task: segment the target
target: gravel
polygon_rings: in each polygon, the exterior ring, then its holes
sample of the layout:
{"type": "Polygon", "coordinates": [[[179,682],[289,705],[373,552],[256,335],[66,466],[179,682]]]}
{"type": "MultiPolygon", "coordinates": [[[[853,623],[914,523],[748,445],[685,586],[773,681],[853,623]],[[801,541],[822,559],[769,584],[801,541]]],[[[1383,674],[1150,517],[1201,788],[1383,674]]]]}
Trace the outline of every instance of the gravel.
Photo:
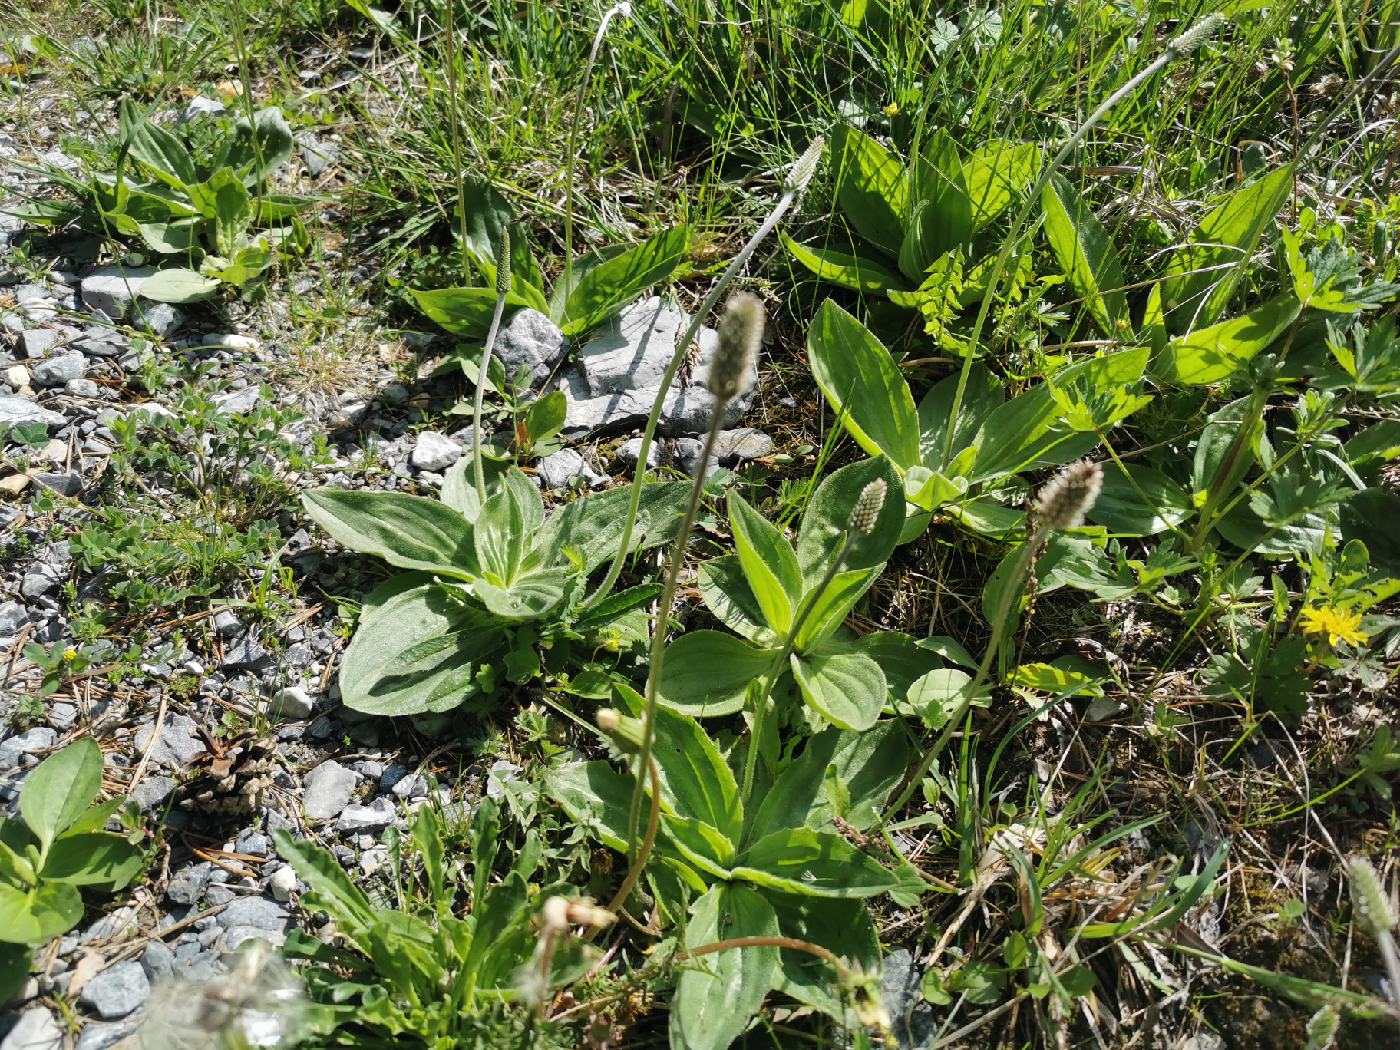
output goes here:
{"type": "Polygon", "coordinates": [[[357,782],[357,775],[333,759],[320,764],[305,777],[302,803],[303,811],[307,819],[313,821],[326,821],[335,819],[348,805],[357,782]]]}
{"type": "Polygon", "coordinates": [[[434,431],[423,431],[418,436],[409,460],[413,467],[421,471],[441,472],[449,468],[459,460],[463,454],[462,447],[444,435],[434,431]]]}
{"type": "Polygon", "coordinates": [[[117,320],[124,318],[133,305],[143,283],[156,272],[152,267],[130,267],[104,266],[93,270],[83,277],[81,284],[81,297],[84,304],[92,311],[100,311],[110,319],[117,320]]]}
{"type": "Polygon", "coordinates": [[[140,1007],[150,995],[151,986],[141,962],[129,960],[110,967],[86,983],[79,994],[79,1003],[104,1020],[114,1020],[126,1017],[140,1007]]]}
{"type": "Polygon", "coordinates": [[[65,421],[62,415],[49,409],[39,406],[28,398],[18,395],[0,395],[0,427],[6,427],[30,424],[42,424],[50,427],[62,425],[65,421]]]}
{"type": "Polygon", "coordinates": [[[49,1011],[40,1005],[24,1010],[14,1026],[0,1043],[0,1050],[63,1050],[64,1044],[63,1031],[49,1011]]]}

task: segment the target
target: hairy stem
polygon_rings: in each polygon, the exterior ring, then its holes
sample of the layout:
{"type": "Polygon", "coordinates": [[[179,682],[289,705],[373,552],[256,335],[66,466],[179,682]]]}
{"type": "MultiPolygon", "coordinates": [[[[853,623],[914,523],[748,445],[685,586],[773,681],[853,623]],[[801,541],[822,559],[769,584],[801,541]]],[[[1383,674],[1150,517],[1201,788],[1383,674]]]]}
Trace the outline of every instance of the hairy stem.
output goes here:
{"type": "Polygon", "coordinates": [[[653,758],[648,754],[647,767],[651,783],[652,797],[647,827],[640,847],[631,863],[627,874],[623,882],[607,907],[610,912],[619,913],[644,869],[654,847],[659,821],[661,788],[658,768],[653,758]]]}
{"type": "Polygon", "coordinates": [[[473,464],[475,484],[479,500],[484,503],[487,498],[482,453],[481,418],[489,367],[506,303],[506,292],[498,287],[494,311],[479,364],[473,412],[473,464]]]}

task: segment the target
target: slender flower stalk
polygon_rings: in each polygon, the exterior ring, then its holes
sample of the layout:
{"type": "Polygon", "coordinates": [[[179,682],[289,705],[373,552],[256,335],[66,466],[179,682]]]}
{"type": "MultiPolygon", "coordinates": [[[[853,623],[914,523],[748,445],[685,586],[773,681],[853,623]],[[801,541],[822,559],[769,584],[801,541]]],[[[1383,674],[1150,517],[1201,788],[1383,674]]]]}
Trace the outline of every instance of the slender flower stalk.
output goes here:
{"type": "Polygon", "coordinates": [[[509,226],[501,229],[496,261],[496,304],[479,364],[473,412],[473,462],[475,485],[479,500],[484,503],[487,498],[482,453],[481,418],[490,363],[511,284],[510,256],[511,252],[509,226]]]}
{"type": "Polygon", "coordinates": [[[1013,603],[1019,601],[1035,560],[1053,532],[1080,527],[1102,489],[1102,467],[1096,462],[1078,461],[1065,467],[1039,491],[1031,517],[1030,532],[1006,582],[992,620],[992,634],[975,676],[964,690],[958,705],[939,736],[910,776],[899,796],[887,809],[883,818],[886,822],[906,804],[956,730],[972,702],[986,683],[1009,629],[1013,603]]]}
{"type": "MultiPolygon", "coordinates": [[[[655,741],[655,717],[669,621],[689,539],[696,518],[706,476],[723,422],[724,408],[731,399],[746,392],[752,380],[765,321],[762,303],[753,295],[742,292],[729,299],[718,327],[719,344],[710,364],[707,385],[716,402],[711,423],[704,442],[699,465],[682,522],[671,553],[652,630],[648,674],[645,687],[641,746],[639,750],[634,789],[629,810],[628,859],[637,873],[645,859],[636,847],[644,785],[644,776],[650,765],[655,741]]],[[[646,460],[645,444],[638,459],[637,478],[641,478],[646,460]]]]}
{"type": "Polygon", "coordinates": [[[1198,48],[1226,20],[1220,13],[1212,13],[1169,42],[1161,55],[1102,102],[1070,136],[1051,160],[1045,165],[1010,226],[1002,247],[995,260],[977,316],[967,342],[970,351],[964,358],[950,411],[942,458],[945,467],[951,460],[954,434],[976,350],[998,287],[1013,253],[1020,244],[1022,232],[1033,209],[1039,208],[1045,186],[1078,146],[1115,106],[1163,68],[1198,48]]]}
{"type": "MultiPolygon", "coordinates": [[[[721,295],[747,263],[758,247],[777,225],[787,211],[798,202],[814,174],[826,141],[819,135],[793,165],[784,186],[784,191],[773,210],[734,258],[702,302],[677,344],[671,360],[663,376],[643,430],[637,470],[632,485],[631,495],[617,552],[603,581],[585,603],[585,609],[609,594],[620,574],[630,548],[651,446],[669,391],[687,351],[697,337],[702,323],[710,314],[721,295]]],[[[719,419],[723,413],[717,404],[714,418],[719,419]]]]}
{"type": "Polygon", "coordinates": [[[569,175],[566,184],[565,225],[565,266],[563,281],[565,289],[572,289],[573,259],[574,169],[578,134],[582,119],[582,111],[588,94],[593,72],[603,40],[610,22],[616,17],[627,19],[631,17],[631,4],[625,1],[612,6],[604,13],[594,38],[585,68],[583,79],[578,91],[565,155],[569,166],[569,175]]]}

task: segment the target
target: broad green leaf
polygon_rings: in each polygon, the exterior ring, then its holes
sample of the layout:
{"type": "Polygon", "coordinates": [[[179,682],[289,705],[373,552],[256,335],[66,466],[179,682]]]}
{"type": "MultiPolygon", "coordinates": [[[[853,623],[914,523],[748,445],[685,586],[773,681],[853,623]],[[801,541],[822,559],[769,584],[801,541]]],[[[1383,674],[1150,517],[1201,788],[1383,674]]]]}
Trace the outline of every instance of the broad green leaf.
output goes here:
{"type": "MultiPolygon", "coordinates": [[[[778,950],[771,947],[752,947],[719,952],[682,962],[670,1013],[670,1045],[677,1050],[725,1050],[749,1025],[779,975],[778,950]]],[[[778,936],[778,923],[772,907],[762,894],[742,885],[719,884],[695,902],[684,933],[683,946],[691,949],[728,939],[778,936]]]]}
{"type": "MultiPolygon", "coordinates": [[[[712,739],[693,718],[660,706],[656,712],[654,755],[658,766],[664,794],[670,799],[679,815],[699,820],[711,826],[732,841],[737,841],[742,822],[737,786],[732,771],[712,739]]],[[[636,715],[640,715],[644,706],[643,698],[628,686],[618,685],[618,692],[636,715]]]]}
{"type": "MultiPolygon", "coordinates": [[[[444,505],[460,514],[469,523],[473,523],[480,513],[481,501],[471,475],[473,468],[472,456],[464,455],[445,472],[443,484],[440,493],[440,500],[444,505]]],[[[488,463],[483,463],[484,471],[487,475],[488,493],[494,479],[490,476],[488,463]]]]}
{"type": "Polygon", "coordinates": [[[568,294],[561,316],[555,318],[564,334],[573,337],[592,329],[633,300],[645,289],[670,280],[686,261],[690,243],[690,229],[682,226],[658,234],[640,245],[618,254],[588,271],[568,294]]]}
{"type": "Polygon", "coordinates": [[[121,106],[120,119],[123,146],[129,157],[139,162],[155,177],[174,189],[181,189],[198,181],[193,160],[188,150],[177,137],[152,122],[128,99],[124,99],[121,106]]]}
{"type": "Polygon", "coordinates": [[[925,674],[944,665],[944,658],[950,653],[949,644],[956,646],[950,639],[915,639],[901,632],[875,631],[856,639],[851,643],[854,648],[874,659],[884,673],[894,711],[900,714],[909,714],[905,699],[910,686],[925,674]]]}
{"type": "Polygon", "coordinates": [[[991,142],[976,150],[962,162],[963,174],[972,208],[974,229],[980,229],[998,217],[1029,189],[1037,174],[1041,163],[1040,147],[1033,144],[1016,144],[1001,140],[991,142]]]}
{"type": "Polygon", "coordinates": [[[921,460],[926,467],[937,468],[942,464],[945,446],[950,447],[954,465],[959,462],[958,457],[975,443],[980,428],[988,415],[1004,403],[1006,399],[1003,389],[989,370],[979,363],[970,367],[957,418],[952,420],[952,407],[959,380],[957,373],[945,378],[929,389],[918,405],[921,460]],[[954,427],[952,442],[947,441],[950,422],[954,427]]]}
{"type": "MultiPolygon", "coordinates": [[[[615,555],[621,538],[631,494],[630,485],[598,493],[588,494],[575,499],[556,512],[545,523],[535,549],[551,560],[558,561],[565,548],[573,548],[580,555],[585,572],[590,572],[615,555]]],[[[642,489],[630,547],[633,552],[650,548],[670,540],[679,524],[690,490],[688,481],[646,483],[642,489]]]]}
{"type": "Polygon", "coordinates": [[[790,255],[818,277],[846,288],[869,293],[879,293],[891,289],[907,289],[908,283],[905,278],[881,262],[857,255],[844,253],[823,247],[805,246],[793,240],[780,230],[779,238],[790,255]]]}
{"type": "Polygon", "coordinates": [[[475,674],[505,645],[503,628],[491,615],[452,597],[447,587],[421,573],[407,573],[394,577],[371,592],[364,601],[357,630],[341,661],[339,680],[344,704],[353,710],[374,714],[397,715],[449,710],[479,690],[475,674]]]}
{"type": "Polygon", "coordinates": [[[850,730],[864,730],[873,725],[883,709],[887,693],[886,679],[878,664],[860,651],[837,648],[837,643],[829,642],[821,651],[803,655],[793,654],[790,659],[793,672],[807,703],[833,725],[850,730]]]}
{"type": "Polygon", "coordinates": [[[858,734],[828,727],[810,738],[799,755],[785,766],[765,795],[748,834],[755,841],[774,831],[804,826],[819,830],[831,825],[833,814],[824,779],[831,770],[849,791],[850,813],[843,818],[860,831],[877,822],[883,804],[908,771],[911,754],[907,730],[896,720],[890,720],[858,734]]]}
{"type": "Polygon", "coordinates": [[[476,567],[498,587],[508,587],[520,572],[543,522],[543,503],[538,489],[517,469],[510,469],[503,477],[499,490],[488,498],[471,529],[476,557],[476,567]]]}
{"type": "MultiPolygon", "coordinates": [[[[881,957],[879,938],[866,906],[863,901],[781,895],[773,900],[780,930],[784,936],[819,944],[829,949],[849,966],[871,973],[878,971],[881,957]]],[[[850,1003],[832,966],[825,961],[806,952],[781,950],[781,977],[774,989],[780,993],[828,1014],[843,1024],[860,1023],[852,1014],[850,1003]]],[[[897,1032],[902,1019],[897,1017],[895,1023],[897,1032]]]]}
{"type": "Polygon", "coordinates": [[[55,841],[47,854],[41,874],[42,879],[64,882],[77,886],[104,886],[111,890],[119,889],[129,884],[144,868],[145,860],[140,851],[120,835],[102,832],[64,835],[55,841]]]}
{"type": "Polygon", "coordinates": [[[1126,474],[1115,463],[1104,463],[1104,481],[1102,491],[1088,513],[1088,519],[1103,525],[1113,533],[1132,536],[1154,535],[1182,523],[1194,512],[1194,506],[1189,492],[1160,472],[1144,465],[1125,464],[1126,474]]]}
{"type": "Polygon", "coordinates": [[[764,624],[763,614],[750,588],[737,555],[726,555],[703,563],[699,569],[699,590],[706,606],[724,625],[751,641],[764,645],[774,641],[775,636],[764,624]]]}
{"type": "Polygon", "coordinates": [[[805,828],[788,828],[765,835],[737,857],[733,876],[780,892],[822,897],[855,898],[871,896],[888,891],[897,884],[897,879],[874,860],[836,834],[805,828]]]}
{"type": "Polygon", "coordinates": [[[32,965],[32,952],[25,946],[0,942],[0,1002],[9,1002],[17,995],[27,981],[32,965]]]}
{"type": "Polygon", "coordinates": [[[528,441],[534,443],[546,440],[558,434],[566,420],[568,404],[567,395],[561,390],[556,390],[535,400],[526,411],[523,420],[528,441]]]}
{"type": "Polygon", "coordinates": [[[356,491],[322,488],[304,494],[302,500],[308,515],[340,543],[357,552],[376,555],[398,567],[428,571],[468,580],[479,574],[471,526],[459,513],[436,501],[400,493],[356,491]]]}
{"type": "Polygon", "coordinates": [[[508,586],[500,587],[483,578],[473,583],[472,592],[488,611],[502,618],[521,621],[539,619],[554,611],[563,602],[573,578],[570,573],[555,564],[543,564],[523,569],[512,578],[508,586]]]}
{"type": "Polygon", "coordinates": [[[921,282],[933,263],[948,252],[970,246],[973,230],[973,208],[957,149],[945,130],[940,128],[924,145],[910,169],[909,214],[906,233],[899,255],[900,268],[912,281],[921,282]]]}
{"type": "Polygon", "coordinates": [[[168,268],[160,271],[141,283],[140,292],[142,297],[155,301],[176,304],[186,304],[209,299],[217,293],[220,286],[219,280],[186,268],[168,268]]]}
{"type": "Polygon", "coordinates": [[[809,331],[808,348],[813,375],[830,405],[858,443],[871,455],[885,455],[902,470],[920,463],[918,415],[907,384],[886,348],[861,323],[829,299],[819,309],[809,331]]]}
{"type": "Polygon", "coordinates": [[[697,872],[714,880],[728,879],[736,852],[736,846],[717,829],[702,821],[669,812],[662,812],[661,827],[664,836],[663,849],[674,852],[697,872]]]}
{"type": "Polygon", "coordinates": [[[804,597],[802,607],[806,608],[810,604],[810,609],[796,639],[796,649],[806,651],[828,638],[841,626],[855,604],[866,592],[879,576],[880,568],[848,570],[837,573],[826,588],[817,594],[804,597]]]}
{"type": "Polygon", "coordinates": [[[556,767],[547,773],[544,783],[546,793],[563,807],[571,821],[586,827],[601,843],[621,853],[627,852],[628,820],[633,781],[602,761],[570,762],[556,767]]]}
{"type": "Polygon", "coordinates": [[[1169,259],[1160,286],[1163,307],[1172,330],[1178,332],[1214,323],[1223,313],[1251,255],[1289,195],[1293,182],[1293,165],[1287,165],[1232,193],[1229,198],[1206,215],[1189,237],[1187,244],[1177,249],[1169,259]]]}
{"type": "Polygon", "coordinates": [[[66,932],[79,922],[83,913],[83,902],[78,890],[69,883],[46,881],[27,891],[0,883],[0,941],[15,944],[40,945],[66,932]]]}
{"type": "Polygon", "coordinates": [[[513,292],[529,300],[532,307],[541,312],[547,312],[547,305],[542,291],[543,277],[530,251],[526,228],[515,222],[510,206],[503,196],[488,183],[480,180],[468,179],[463,187],[466,213],[466,251],[481,275],[484,286],[494,289],[496,281],[496,258],[501,237],[507,229],[511,229],[510,250],[510,265],[513,292]]]}
{"type": "Polygon", "coordinates": [[[919,713],[927,727],[939,730],[968,706],[987,707],[992,699],[985,686],[974,695],[970,690],[972,678],[967,672],[954,668],[941,668],[929,672],[912,684],[907,693],[909,706],[919,713]]]}
{"type": "Polygon", "coordinates": [[[190,218],[160,222],[139,224],[139,233],[142,240],[152,250],[165,254],[182,254],[196,250],[199,246],[200,229],[199,220],[190,218]]]}
{"type": "Polygon", "coordinates": [[[247,230],[252,214],[252,204],[248,191],[229,168],[224,168],[215,172],[207,182],[213,197],[217,253],[227,256],[232,256],[242,234],[247,230]]]}
{"type": "MultiPolygon", "coordinates": [[[[449,332],[467,337],[480,338],[485,336],[495,309],[497,295],[493,287],[457,287],[431,290],[410,289],[410,293],[423,313],[449,332]]],[[[505,298],[505,313],[508,318],[514,308],[535,306],[532,301],[512,291],[505,298]]]]}
{"type": "Polygon", "coordinates": [[[291,156],[295,144],[289,127],[279,107],[271,106],[255,112],[251,126],[246,119],[239,119],[232,134],[213,167],[227,165],[242,173],[245,183],[250,186],[262,182],[291,156]]]}
{"type": "Polygon", "coordinates": [[[866,133],[842,124],[832,134],[831,161],[837,187],[837,196],[842,212],[859,234],[891,257],[897,257],[904,238],[904,220],[908,205],[908,187],[906,173],[901,162],[866,133]]]}
{"type": "Polygon", "coordinates": [[[878,458],[847,465],[829,474],[817,488],[804,512],[798,534],[796,552],[806,586],[810,588],[819,582],[844,541],[851,515],[864,488],[876,480],[886,481],[887,495],[872,532],[854,538],[842,563],[844,570],[870,569],[883,565],[891,555],[903,529],[905,514],[901,501],[899,477],[888,459],[878,458]]]}
{"type": "Polygon", "coordinates": [[[1104,696],[1103,679],[1070,666],[1066,666],[1058,660],[1053,663],[1032,663],[1019,665],[1012,671],[1007,680],[1009,685],[1035,692],[1041,692],[1060,697],[1081,695],[1104,696]]]}
{"type": "Polygon", "coordinates": [[[1191,483],[1195,492],[1203,499],[1208,489],[1217,484],[1220,492],[1227,492],[1240,482],[1253,464],[1263,432],[1263,421],[1256,419],[1250,433],[1244,436],[1241,446],[1241,452],[1230,466],[1228,475],[1217,480],[1217,476],[1226,465],[1225,461],[1236,441],[1240,437],[1241,425],[1247,415],[1254,415],[1250,408],[1251,395],[1230,402],[1213,412],[1200,432],[1194,457],[1191,483]]]}
{"type": "Polygon", "coordinates": [[[802,574],[792,547],[779,530],[760,515],[746,502],[735,488],[728,495],[729,519],[738,557],[748,584],[762,612],[766,625],[785,637],[792,625],[797,605],[803,593],[802,574]]]}
{"type": "Polygon", "coordinates": [[[776,654],[753,646],[734,636],[715,631],[700,630],[687,632],[667,646],[659,687],[659,697],[667,706],[696,718],[716,717],[735,713],[743,708],[748,685],[768,670],[776,654]]]}
{"type": "Polygon", "coordinates": [[[84,737],[47,758],[25,779],[19,798],[20,815],[40,842],[40,853],[46,852],[52,842],[80,817],[100,792],[103,763],[102,751],[90,737],[84,737]]]}
{"type": "Polygon", "coordinates": [[[1046,185],[1042,195],[1046,237],[1064,273],[1077,293],[1086,300],[1085,306],[1102,331],[1112,339],[1131,332],[1131,328],[1120,260],[1109,236],[1084,200],[1058,175],[1046,185]]]}
{"type": "Polygon", "coordinates": [[[1273,299],[1243,315],[1172,339],[1153,363],[1153,371],[1165,381],[1182,385],[1202,385],[1220,382],[1235,374],[1257,354],[1273,343],[1298,316],[1300,305],[1290,293],[1273,299]]]}

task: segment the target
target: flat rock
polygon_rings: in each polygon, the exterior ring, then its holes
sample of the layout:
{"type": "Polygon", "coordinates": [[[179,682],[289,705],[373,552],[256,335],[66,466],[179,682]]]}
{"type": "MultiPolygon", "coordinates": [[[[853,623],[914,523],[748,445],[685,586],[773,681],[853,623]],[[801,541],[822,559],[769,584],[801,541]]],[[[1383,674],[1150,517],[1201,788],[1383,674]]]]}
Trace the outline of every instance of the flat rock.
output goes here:
{"type": "Polygon", "coordinates": [[[499,331],[494,351],[509,377],[523,368],[530,369],[532,384],[544,381],[569,351],[569,342],[560,329],[542,313],[528,307],[515,312],[508,323],[499,331]]]}
{"type": "Polygon", "coordinates": [[[394,806],[388,799],[381,797],[375,799],[371,805],[349,805],[344,808],[337,819],[336,830],[339,834],[356,833],[373,833],[381,831],[394,822],[397,814],[394,806]]]}
{"type": "Polygon", "coordinates": [[[566,488],[574,478],[582,478],[591,486],[607,480],[605,476],[599,474],[591,468],[578,452],[572,449],[563,449],[544,458],[537,464],[537,475],[545,488],[550,490],[566,488]]]}
{"type": "Polygon", "coordinates": [[[27,398],[17,395],[0,395],[0,428],[30,424],[41,424],[51,427],[64,424],[64,417],[58,413],[40,406],[27,398]]]}
{"type": "MultiPolygon", "coordinates": [[[[614,451],[618,460],[629,467],[636,467],[641,453],[642,437],[635,437],[625,442],[614,451]]],[[[657,468],[661,462],[661,443],[653,440],[647,454],[647,464],[649,468],[657,468]]]]}
{"type": "MultiPolygon", "coordinates": [[[[196,734],[196,723],[186,715],[175,714],[167,716],[151,753],[152,761],[170,768],[181,768],[207,750],[196,734]]],[[[138,753],[143,753],[151,741],[154,727],[146,726],[137,731],[134,738],[134,744],[138,753]]]]}
{"type": "Polygon", "coordinates": [[[140,1007],[150,995],[151,986],[140,961],[129,960],[110,967],[86,983],[79,994],[79,1002],[104,1020],[116,1020],[127,1016],[140,1007]]]}
{"type": "Polygon", "coordinates": [[[719,432],[716,439],[715,455],[722,465],[731,465],[735,463],[760,458],[771,454],[775,448],[773,438],[762,431],[752,428],[741,428],[719,432]]]}
{"type": "Polygon", "coordinates": [[[166,889],[166,895],[173,903],[189,906],[201,900],[212,876],[212,865],[206,862],[181,869],[171,877],[166,889]]]}
{"type": "Polygon", "coordinates": [[[160,806],[171,794],[177,785],[172,778],[164,776],[145,776],[130,793],[131,800],[137,803],[143,812],[150,812],[160,806]]]}
{"type": "Polygon", "coordinates": [[[320,764],[307,775],[304,782],[303,810],[308,820],[323,821],[335,819],[349,803],[357,781],[357,775],[352,771],[331,759],[320,764]]]}
{"type": "Polygon", "coordinates": [[[26,329],[20,339],[21,348],[27,358],[40,358],[48,354],[61,339],[63,334],[58,331],[51,329],[26,329]]]}
{"type": "Polygon", "coordinates": [[[0,636],[11,636],[18,632],[30,619],[28,610],[25,605],[14,601],[0,603],[0,636]]]}
{"type": "Polygon", "coordinates": [[[267,878],[267,890],[276,901],[284,903],[290,901],[291,897],[297,886],[297,878],[295,872],[290,865],[284,865],[267,878]]]}
{"type": "Polygon", "coordinates": [[[32,475],[37,483],[66,497],[73,497],[78,495],[82,488],[82,476],[75,472],[39,472],[32,475]]]}
{"type": "Polygon", "coordinates": [[[0,1050],[63,1050],[65,1043],[63,1031],[49,1011],[40,1005],[24,1010],[14,1026],[0,1043],[0,1050]]]}
{"type": "Polygon", "coordinates": [[[129,1022],[93,1023],[85,1025],[73,1050],[110,1050],[120,1044],[136,1031],[137,1025],[129,1022]]]}
{"type": "Polygon", "coordinates": [[[627,306],[578,351],[577,363],[590,397],[658,387],[675,351],[677,341],[688,323],[687,315],[678,308],[665,302],[660,296],[652,296],[627,306]]]}
{"type": "Polygon", "coordinates": [[[926,1045],[932,1038],[937,1026],[937,1019],[933,1006],[924,999],[920,989],[921,975],[914,963],[913,954],[907,949],[900,948],[890,953],[883,960],[883,999],[892,1019],[892,1027],[899,1050],[912,1050],[926,1045]]]}
{"type": "Polygon", "coordinates": [[[162,339],[168,339],[174,335],[184,322],[184,314],[173,304],[144,300],[139,303],[139,325],[151,334],[162,339]]]}
{"type": "Polygon", "coordinates": [[[94,269],[82,279],[80,288],[82,301],[90,310],[100,311],[113,321],[125,317],[139,294],[141,285],[157,271],[151,267],[129,267],[105,266],[94,269]]]}
{"type": "Polygon", "coordinates": [[[410,459],[412,466],[419,471],[440,472],[445,471],[459,460],[463,453],[462,447],[443,434],[433,431],[423,431],[417,437],[410,459]]]}
{"type": "Polygon", "coordinates": [[[60,386],[72,380],[83,378],[87,363],[83,353],[76,351],[70,351],[44,359],[33,366],[31,370],[33,381],[38,385],[44,387],[60,386]]]}
{"type": "MultiPolygon", "coordinates": [[[[593,396],[588,393],[587,380],[576,370],[569,370],[561,379],[558,388],[565,393],[567,403],[564,433],[575,435],[598,431],[611,431],[631,429],[641,424],[649,414],[655,399],[657,387],[593,396]]],[[[669,394],[666,408],[674,407],[676,394],[669,394]]]]}
{"type": "Polygon", "coordinates": [[[246,415],[252,412],[260,400],[261,394],[259,387],[254,385],[242,389],[229,391],[215,395],[212,399],[216,406],[216,410],[221,414],[230,415],[246,415]]]}
{"type": "Polygon", "coordinates": [[[231,902],[217,915],[216,922],[223,928],[249,927],[263,932],[284,932],[291,920],[287,909],[275,901],[262,897],[242,897],[231,902]]]}
{"type": "Polygon", "coordinates": [[[310,717],[314,707],[314,702],[307,690],[301,687],[290,687],[280,690],[272,699],[270,705],[270,713],[277,717],[291,721],[301,721],[310,717]]]}

